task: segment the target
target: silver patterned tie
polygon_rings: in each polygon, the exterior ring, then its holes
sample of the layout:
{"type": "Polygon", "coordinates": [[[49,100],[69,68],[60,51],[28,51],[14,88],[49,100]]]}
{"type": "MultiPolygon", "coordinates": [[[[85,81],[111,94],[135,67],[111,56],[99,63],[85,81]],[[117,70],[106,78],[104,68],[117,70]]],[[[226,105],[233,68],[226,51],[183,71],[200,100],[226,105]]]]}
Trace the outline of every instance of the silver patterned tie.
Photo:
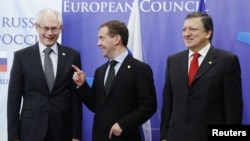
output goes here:
{"type": "Polygon", "coordinates": [[[47,83],[48,86],[50,91],[51,91],[54,84],[54,74],[52,62],[50,56],[50,54],[53,50],[49,47],[47,47],[44,51],[45,55],[44,60],[44,72],[46,77],[47,83]]]}

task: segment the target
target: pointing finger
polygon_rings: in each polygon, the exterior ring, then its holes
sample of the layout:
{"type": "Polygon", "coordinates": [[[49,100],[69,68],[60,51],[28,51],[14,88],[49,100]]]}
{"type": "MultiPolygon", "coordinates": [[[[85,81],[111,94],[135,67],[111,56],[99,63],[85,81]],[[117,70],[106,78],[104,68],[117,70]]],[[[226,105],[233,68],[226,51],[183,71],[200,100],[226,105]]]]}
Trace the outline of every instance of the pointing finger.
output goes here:
{"type": "Polygon", "coordinates": [[[112,133],[113,135],[112,131],[113,132],[111,128],[109,135],[109,139],[113,138],[112,137],[112,133]]]}
{"type": "Polygon", "coordinates": [[[77,72],[81,71],[76,65],[72,65],[72,68],[77,72]]]}

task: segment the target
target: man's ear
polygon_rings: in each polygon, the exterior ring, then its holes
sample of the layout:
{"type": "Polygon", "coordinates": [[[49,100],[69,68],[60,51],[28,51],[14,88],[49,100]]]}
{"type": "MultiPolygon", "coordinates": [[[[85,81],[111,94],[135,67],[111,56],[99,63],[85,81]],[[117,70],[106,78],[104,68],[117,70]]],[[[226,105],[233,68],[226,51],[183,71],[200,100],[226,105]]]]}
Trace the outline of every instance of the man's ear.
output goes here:
{"type": "Polygon", "coordinates": [[[115,35],[115,44],[119,44],[122,43],[121,36],[119,35],[115,35]]]}

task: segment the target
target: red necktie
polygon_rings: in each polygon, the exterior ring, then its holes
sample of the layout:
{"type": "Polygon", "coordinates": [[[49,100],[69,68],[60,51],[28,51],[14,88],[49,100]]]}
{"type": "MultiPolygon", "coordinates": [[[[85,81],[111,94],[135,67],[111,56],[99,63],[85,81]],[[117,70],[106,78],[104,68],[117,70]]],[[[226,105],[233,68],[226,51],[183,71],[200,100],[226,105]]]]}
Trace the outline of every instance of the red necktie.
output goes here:
{"type": "Polygon", "coordinates": [[[188,82],[189,86],[190,86],[195,75],[199,67],[198,59],[200,55],[199,53],[194,53],[193,56],[193,58],[190,65],[189,73],[188,78],[188,82]]]}

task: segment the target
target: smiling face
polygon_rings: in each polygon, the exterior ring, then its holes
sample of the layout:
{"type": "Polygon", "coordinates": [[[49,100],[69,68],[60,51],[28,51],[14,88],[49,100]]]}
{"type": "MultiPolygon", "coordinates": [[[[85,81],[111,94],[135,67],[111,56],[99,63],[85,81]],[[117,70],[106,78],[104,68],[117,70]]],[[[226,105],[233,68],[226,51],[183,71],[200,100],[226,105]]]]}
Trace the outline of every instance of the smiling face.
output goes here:
{"type": "Polygon", "coordinates": [[[48,47],[52,46],[56,43],[61,32],[62,27],[63,26],[59,23],[58,18],[55,13],[51,12],[52,11],[48,11],[41,15],[39,22],[35,24],[35,27],[37,32],[39,36],[39,41],[43,44],[48,47]]]}
{"type": "Polygon", "coordinates": [[[102,52],[102,54],[105,58],[106,57],[113,59],[116,55],[116,49],[117,49],[116,47],[118,43],[118,40],[116,35],[115,34],[112,38],[108,33],[108,27],[104,26],[105,27],[100,28],[98,34],[98,40],[97,45],[101,48],[102,52]]]}
{"type": "Polygon", "coordinates": [[[184,42],[187,47],[188,48],[195,52],[199,51],[200,50],[204,47],[210,42],[209,40],[212,31],[205,31],[203,24],[200,17],[196,17],[194,18],[186,19],[183,26],[183,30],[182,33],[184,42]]]}

